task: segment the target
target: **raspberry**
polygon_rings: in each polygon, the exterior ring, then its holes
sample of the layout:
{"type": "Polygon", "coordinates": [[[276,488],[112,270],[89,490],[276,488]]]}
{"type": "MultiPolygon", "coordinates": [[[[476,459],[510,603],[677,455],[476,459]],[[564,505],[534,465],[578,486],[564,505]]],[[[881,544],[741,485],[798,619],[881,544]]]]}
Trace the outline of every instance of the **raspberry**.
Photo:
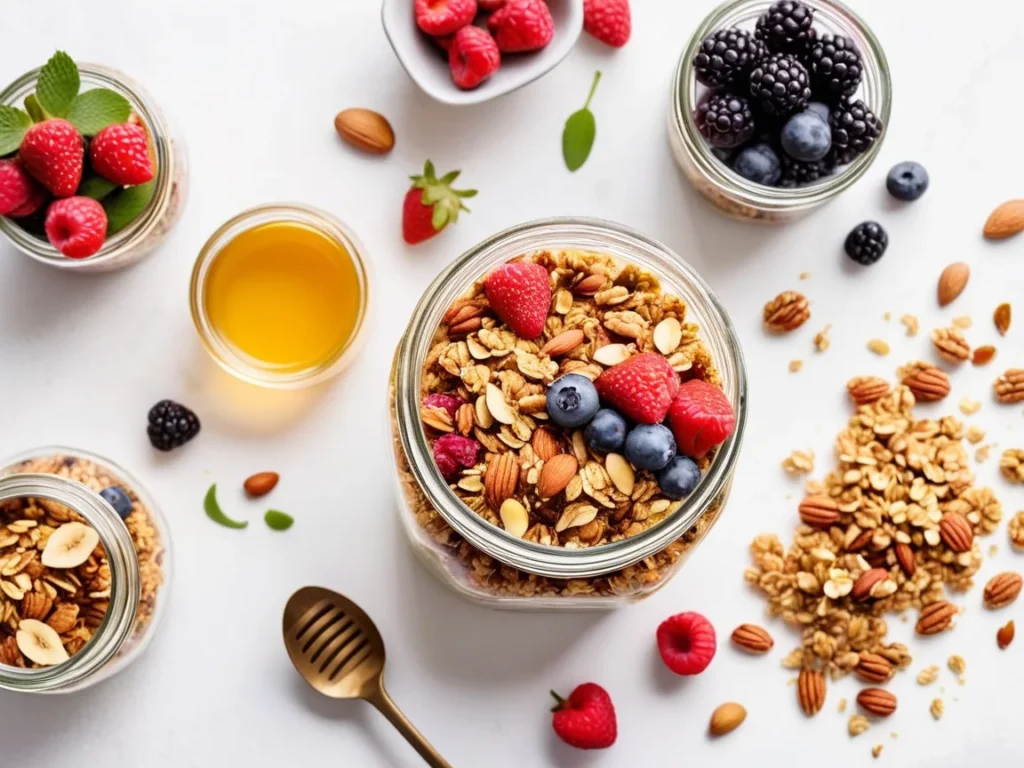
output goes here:
{"type": "Polygon", "coordinates": [[[602,372],[594,383],[603,403],[614,408],[629,419],[644,424],[654,424],[663,420],[679,390],[679,376],[659,353],[638,354],[602,372]]]}
{"type": "Polygon", "coordinates": [[[104,128],[92,139],[89,150],[90,160],[94,170],[103,178],[122,186],[140,185],[153,179],[153,166],[148,147],[146,131],[139,125],[126,123],[110,125],[104,128]]]}
{"type": "Polygon", "coordinates": [[[84,154],[84,144],[82,138],[71,123],[62,119],[54,118],[36,124],[29,128],[22,140],[19,150],[19,156],[27,171],[56,197],[69,197],[75,194],[82,178],[84,154]]]}
{"type": "Polygon", "coordinates": [[[457,410],[463,403],[462,399],[454,395],[442,393],[432,393],[425,398],[423,403],[425,407],[440,408],[445,410],[453,420],[457,410]]]}
{"type": "Polygon", "coordinates": [[[554,22],[549,9],[544,0],[507,0],[503,7],[491,15],[488,21],[488,28],[494,36],[500,52],[507,53],[533,51],[545,47],[552,39],[554,32],[554,22]]]}
{"type": "Polygon", "coordinates": [[[704,671],[713,660],[716,650],[716,637],[714,628],[704,616],[696,612],[683,612],[670,617],[661,623],[657,631],[657,641],[659,652],[663,661],[670,670],[679,675],[696,675],[704,671]]]}
{"type": "Polygon", "coordinates": [[[449,479],[455,475],[460,468],[469,468],[475,465],[482,446],[475,440],[455,434],[446,434],[436,440],[433,445],[433,452],[436,464],[443,475],[449,479]]]}
{"type": "Polygon", "coordinates": [[[95,254],[102,246],[106,236],[107,218],[103,207],[95,200],[85,197],[71,197],[53,202],[46,214],[45,230],[50,243],[66,257],[76,259],[86,258],[95,254]]]}
{"type": "Polygon", "coordinates": [[[20,163],[12,159],[0,160],[0,216],[7,216],[12,215],[21,210],[35,198],[40,196],[37,185],[20,163]]]}
{"type": "Polygon", "coordinates": [[[437,36],[444,36],[452,34],[472,23],[477,11],[477,0],[416,0],[414,8],[415,18],[418,27],[428,35],[437,36]]]}
{"type": "Polygon", "coordinates": [[[449,49],[449,66],[453,82],[462,89],[472,89],[489,78],[499,68],[501,60],[499,47],[493,37],[485,31],[474,26],[467,26],[460,29],[456,34],[449,49]]]}
{"type": "Polygon", "coordinates": [[[607,45],[618,48],[624,46],[630,38],[631,32],[631,15],[629,0],[584,0],[584,30],[607,45]]]}
{"type": "Polygon", "coordinates": [[[732,405],[720,388],[701,380],[695,379],[683,383],[668,412],[669,420],[680,453],[695,458],[703,457],[710,449],[724,441],[732,432],[735,427],[735,415],[732,405]]]}

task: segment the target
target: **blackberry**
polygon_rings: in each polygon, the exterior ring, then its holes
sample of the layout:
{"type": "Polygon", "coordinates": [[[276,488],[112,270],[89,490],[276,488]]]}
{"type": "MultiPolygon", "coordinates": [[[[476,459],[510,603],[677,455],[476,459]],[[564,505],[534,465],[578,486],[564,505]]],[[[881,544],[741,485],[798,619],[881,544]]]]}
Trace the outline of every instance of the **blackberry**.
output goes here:
{"type": "Polygon", "coordinates": [[[186,443],[195,437],[200,432],[200,423],[196,414],[186,407],[170,400],[161,400],[149,410],[147,433],[153,447],[162,451],[169,451],[186,443]]]}
{"type": "Polygon", "coordinates": [[[697,122],[698,131],[715,147],[726,148],[736,147],[748,141],[753,135],[755,126],[753,114],[747,99],[727,92],[711,95],[698,107],[697,122]]]}
{"type": "Polygon", "coordinates": [[[807,62],[816,96],[827,99],[834,102],[853,95],[859,86],[864,72],[860,55],[851,39],[840,35],[833,36],[825,34],[813,44],[808,55],[807,62]]]}
{"type": "Polygon", "coordinates": [[[786,53],[805,54],[817,36],[813,27],[813,10],[797,0],[781,0],[774,4],[756,21],[755,36],[766,44],[768,51],[775,53],[786,53]]]}
{"type": "Polygon", "coordinates": [[[788,188],[801,187],[815,182],[832,174],[834,167],[833,163],[827,158],[814,161],[803,161],[795,159],[784,152],[780,155],[782,172],[777,186],[788,188]]]}
{"type": "Polygon", "coordinates": [[[871,221],[866,221],[856,226],[848,235],[845,241],[844,248],[846,253],[853,261],[866,266],[875,263],[883,256],[888,244],[888,235],[879,223],[871,221]]]}
{"type": "Polygon", "coordinates": [[[775,54],[755,64],[750,76],[750,93],[761,108],[768,114],[783,117],[805,108],[811,97],[808,71],[795,57],[785,54],[775,54]]]}
{"type": "Polygon", "coordinates": [[[847,164],[867,150],[881,134],[883,126],[881,122],[861,100],[843,102],[832,111],[830,117],[830,126],[832,130],[832,143],[834,157],[837,165],[847,164]]]}
{"type": "Polygon", "coordinates": [[[701,83],[712,88],[725,86],[735,82],[740,82],[748,76],[756,61],[763,57],[765,53],[764,43],[746,31],[734,28],[728,28],[717,31],[705,38],[693,61],[696,79],[701,83]]]}

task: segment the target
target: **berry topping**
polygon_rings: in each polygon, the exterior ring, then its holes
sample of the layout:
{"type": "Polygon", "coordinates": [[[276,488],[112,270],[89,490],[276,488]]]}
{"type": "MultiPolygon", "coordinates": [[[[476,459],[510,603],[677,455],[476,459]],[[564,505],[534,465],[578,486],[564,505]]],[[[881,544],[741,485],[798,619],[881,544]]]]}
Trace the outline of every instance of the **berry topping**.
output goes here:
{"type": "Polygon", "coordinates": [[[679,377],[661,354],[647,353],[633,356],[625,361],[603,371],[594,383],[602,400],[628,418],[638,423],[653,424],[663,420],[672,402],[679,390],[679,377]]]}
{"type": "Polygon", "coordinates": [[[50,243],[67,258],[82,259],[92,256],[101,249],[105,239],[107,227],[107,217],[102,205],[93,199],[85,197],[72,197],[53,201],[47,212],[45,222],[45,230],[50,243]]]}
{"type": "Polygon", "coordinates": [[[589,422],[599,410],[599,399],[594,384],[585,376],[570,373],[556,380],[548,387],[546,399],[547,411],[552,421],[561,426],[569,428],[578,428],[589,422]]]}
{"type": "Polygon", "coordinates": [[[704,671],[713,660],[716,650],[716,637],[714,628],[704,616],[696,612],[683,612],[670,617],[661,623],[657,630],[657,645],[662,659],[669,669],[679,675],[696,675],[704,671]]]}
{"type": "Polygon", "coordinates": [[[42,199],[42,193],[36,183],[17,160],[11,159],[2,159],[0,163],[0,216],[9,216],[24,209],[36,198],[42,199]]]}
{"type": "Polygon", "coordinates": [[[131,500],[123,489],[118,486],[111,486],[100,491],[99,495],[112,506],[115,511],[122,520],[127,519],[133,509],[133,505],[131,500]]]}
{"type": "Polygon", "coordinates": [[[671,431],[662,424],[640,424],[632,429],[627,436],[625,442],[625,456],[633,465],[639,469],[654,471],[662,469],[676,455],[676,444],[671,431]]]}
{"type": "Polygon", "coordinates": [[[713,33],[705,38],[693,61],[696,79],[703,84],[713,88],[738,83],[745,84],[754,63],[764,56],[764,44],[747,32],[736,28],[726,28],[713,33]]]}
{"type": "Polygon", "coordinates": [[[89,148],[90,161],[94,170],[102,177],[119,185],[128,186],[146,183],[154,177],[153,165],[149,151],[146,132],[140,125],[128,123],[111,125],[104,128],[92,138],[89,148]]]}
{"type": "Polygon", "coordinates": [[[540,264],[525,262],[512,262],[498,266],[488,275],[485,286],[487,299],[492,309],[505,324],[519,336],[528,339],[534,339],[543,333],[551,300],[551,288],[547,271],[540,264]]]}
{"type": "Polygon", "coordinates": [[[825,34],[811,46],[807,61],[815,91],[819,97],[834,101],[851,96],[855,93],[860,84],[863,72],[861,57],[852,40],[843,36],[825,34]]]}
{"type": "Polygon", "coordinates": [[[33,183],[32,190],[29,198],[24,204],[13,210],[8,215],[12,218],[18,218],[31,216],[42,209],[49,199],[49,194],[46,189],[37,183],[33,183]]]}
{"type": "Polygon", "coordinates": [[[629,0],[584,0],[584,27],[585,31],[607,45],[618,48],[624,46],[630,38],[631,32],[631,14],[629,0]]]}
{"type": "Polygon", "coordinates": [[[498,10],[505,5],[506,0],[478,0],[478,6],[480,11],[487,12],[493,12],[498,10]]]}
{"type": "Polygon", "coordinates": [[[472,89],[490,77],[500,67],[501,55],[498,45],[493,37],[486,31],[474,26],[465,26],[456,33],[449,48],[449,66],[453,82],[462,89],[472,89]]]}
{"type": "Polygon", "coordinates": [[[667,496],[674,499],[683,499],[690,495],[700,481],[701,473],[697,465],[691,458],[683,456],[676,456],[662,469],[657,473],[656,477],[660,490],[667,496]]]}
{"type": "Polygon", "coordinates": [[[552,725],[555,732],[563,741],[571,746],[582,749],[603,749],[613,745],[617,737],[617,722],[614,707],[608,693],[600,686],[594,683],[585,683],[576,687],[566,700],[552,691],[557,704],[553,709],[552,725]]]}
{"type": "Polygon", "coordinates": [[[423,175],[412,175],[413,185],[406,194],[403,205],[403,239],[410,244],[416,244],[431,238],[441,231],[450,223],[456,222],[460,210],[469,210],[463,203],[463,199],[474,196],[477,190],[454,190],[450,185],[459,176],[459,171],[452,171],[440,179],[436,178],[434,165],[429,160],[425,163],[423,175]]]}
{"type": "Polygon", "coordinates": [[[600,453],[607,453],[619,451],[622,447],[626,438],[627,428],[626,420],[614,410],[605,408],[599,410],[585,430],[584,437],[587,444],[590,449],[600,453]]]}
{"type": "Polygon", "coordinates": [[[811,96],[808,73],[803,64],[791,55],[777,53],[757,63],[751,73],[749,82],[751,95],[760,107],[768,114],[783,117],[803,109],[807,106],[811,96]]]}
{"type": "Polygon", "coordinates": [[[449,35],[472,23],[477,11],[477,0],[416,0],[414,8],[416,24],[426,35],[439,36],[449,35]]]}
{"type": "Polygon", "coordinates": [[[800,187],[814,182],[831,174],[835,168],[831,154],[817,161],[803,161],[792,158],[786,153],[782,153],[781,159],[782,171],[778,186],[786,188],[800,187]]]}
{"type": "Polygon", "coordinates": [[[787,120],[782,129],[780,139],[783,149],[791,158],[805,162],[819,161],[827,155],[831,147],[831,132],[828,126],[817,113],[808,110],[794,115],[787,120]]]}
{"type": "Polygon", "coordinates": [[[69,197],[75,194],[82,177],[84,153],[83,139],[71,123],[63,119],[53,118],[36,124],[29,128],[22,140],[19,151],[19,156],[27,171],[56,197],[69,197]]]}
{"type": "Polygon", "coordinates": [[[732,405],[720,388],[701,380],[694,379],[683,383],[669,410],[669,421],[680,453],[693,458],[701,458],[712,448],[722,443],[735,429],[735,415],[732,405]]]}
{"type": "Polygon", "coordinates": [[[849,163],[869,148],[881,134],[882,123],[861,99],[841,105],[832,111],[830,118],[830,125],[832,132],[833,151],[838,165],[849,163]]]}
{"type": "Polygon", "coordinates": [[[149,410],[147,431],[151,446],[162,451],[169,451],[192,440],[200,432],[200,423],[196,414],[186,407],[173,401],[164,399],[149,410]]]}
{"type": "Polygon", "coordinates": [[[490,16],[487,22],[488,27],[502,53],[526,52],[541,49],[551,41],[554,33],[554,22],[550,11],[544,0],[507,0],[502,7],[490,16]]]}
{"type": "Polygon", "coordinates": [[[782,52],[803,53],[816,36],[812,27],[813,21],[813,10],[797,0],[782,0],[772,5],[756,22],[755,35],[766,43],[768,50],[774,53],[782,52]]]}
{"type": "Polygon", "coordinates": [[[904,201],[914,201],[921,197],[928,188],[929,176],[925,168],[918,163],[909,161],[896,164],[889,172],[886,181],[887,190],[894,198],[904,201]]]}
{"type": "Polygon", "coordinates": [[[844,244],[844,250],[851,259],[859,264],[867,266],[875,263],[883,256],[888,244],[888,235],[881,225],[872,221],[866,221],[856,226],[848,235],[844,244]]]}
{"type": "Polygon", "coordinates": [[[756,183],[771,186],[776,184],[781,176],[781,166],[779,157],[769,144],[761,143],[748,146],[739,152],[733,162],[733,170],[741,176],[756,183]]]}
{"type": "Polygon", "coordinates": [[[458,409],[464,402],[461,398],[455,395],[443,393],[433,393],[428,395],[424,400],[424,406],[430,408],[440,408],[446,411],[450,417],[454,420],[458,409]]]}
{"type": "Polygon", "coordinates": [[[470,468],[476,464],[482,445],[475,440],[456,434],[446,434],[437,439],[433,445],[433,455],[438,468],[447,480],[457,474],[460,468],[470,468]]]}
{"type": "Polygon", "coordinates": [[[745,98],[728,93],[712,94],[700,104],[697,111],[697,126],[700,132],[714,147],[727,148],[737,147],[750,139],[754,132],[754,119],[749,102],[745,98]]]}

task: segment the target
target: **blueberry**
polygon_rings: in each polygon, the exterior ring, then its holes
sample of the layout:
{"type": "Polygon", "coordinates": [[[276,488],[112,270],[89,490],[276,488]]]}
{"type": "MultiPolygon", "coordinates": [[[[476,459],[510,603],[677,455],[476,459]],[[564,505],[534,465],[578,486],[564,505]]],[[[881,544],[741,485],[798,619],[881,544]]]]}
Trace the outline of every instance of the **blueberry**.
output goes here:
{"type": "Polygon", "coordinates": [[[100,491],[100,496],[112,506],[121,519],[126,519],[131,514],[133,507],[132,501],[121,487],[117,486],[111,486],[100,491]]]}
{"type": "Polygon", "coordinates": [[[586,429],[584,435],[588,447],[597,452],[604,453],[614,452],[620,450],[625,440],[627,428],[626,420],[617,412],[611,409],[604,408],[598,411],[586,429]]]}
{"type": "Polygon", "coordinates": [[[663,494],[673,499],[683,499],[690,495],[698,484],[701,478],[701,473],[695,462],[688,457],[676,456],[666,466],[657,473],[656,477],[659,487],[663,494]]]}
{"type": "Polygon", "coordinates": [[[743,149],[737,156],[732,169],[742,177],[759,184],[771,186],[777,183],[781,175],[781,166],[779,158],[773,149],[767,144],[756,144],[743,149]]]}
{"type": "Polygon", "coordinates": [[[577,374],[567,374],[552,383],[548,388],[546,403],[549,416],[558,425],[569,428],[581,427],[593,418],[599,408],[599,397],[593,384],[587,377],[577,374]]]}
{"type": "Polygon", "coordinates": [[[828,124],[831,112],[831,108],[827,104],[820,102],[812,102],[808,104],[807,111],[808,112],[818,115],[828,124]]]}
{"type": "Polygon", "coordinates": [[[889,172],[886,181],[887,190],[894,198],[904,201],[914,201],[921,197],[927,189],[929,184],[929,177],[925,168],[918,163],[909,161],[896,164],[889,172]]]}
{"type": "Polygon", "coordinates": [[[667,464],[676,454],[676,445],[672,432],[662,424],[641,424],[632,429],[626,437],[625,446],[625,456],[636,468],[654,471],[659,470],[667,464]]]}
{"type": "Polygon", "coordinates": [[[805,111],[792,116],[783,126],[780,137],[781,144],[785,152],[794,159],[806,162],[816,161],[826,157],[832,145],[831,131],[827,123],[823,121],[817,113],[809,111],[805,111]]]}

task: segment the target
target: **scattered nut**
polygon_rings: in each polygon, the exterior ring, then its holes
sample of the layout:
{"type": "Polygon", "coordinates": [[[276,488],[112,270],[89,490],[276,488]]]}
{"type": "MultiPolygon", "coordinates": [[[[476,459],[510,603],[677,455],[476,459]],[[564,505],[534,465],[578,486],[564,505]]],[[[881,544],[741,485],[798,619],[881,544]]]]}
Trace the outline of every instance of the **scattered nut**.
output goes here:
{"type": "Polygon", "coordinates": [[[743,706],[734,702],[728,702],[715,709],[710,719],[709,732],[715,736],[721,736],[730,732],[739,726],[745,719],[747,713],[743,706]]]}
{"type": "Polygon", "coordinates": [[[784,291],[765,305],[763,312],[763,319],[765,327],[773,333],[786,333],[794,330],[802,325],[810,316],[807,298],[796,291],[784,291]]]}
{"type": "Polygon", "coordinates": [[[937,352],[944,360],[954,363],[958,363],[968,360],[971,356],[971,350],[969,345],[958,328],[942,328],[933,330],[931,337],[937,352]]]}
{"type": "Polygon", "coordinates": [[[349,108],[338,113],[334,119],[335,128],[340,137],[356,148],[371,154],[385,154],[391,151],[395,144],[395,135],[390,123],[380,114],[371,110],[359,108],[349,108]]]}
{"type": "Polygon", "coordinates": [[[858,714],[850,717],[848,724],[848,732],[851,737],[855,737],[867,731],[870,727],[870,723],[866,717],[858,714]]]}
{"type": "Polygon", "coordinates": [[[1015,628],[1014,621],[1011,619],[1002,627],[997,632],[996,638],[997,640],[997,644],[1000,649],[1004,649],[1010,645],[1014,638],[1015,634],[1015,628]]]}
{"type": "Polygon", "coordinates": [[[1005,335],[1009,329],[1011,322],[1011,305],[1008,303],[1002,303],[995,308],[993,316],[993,321],[996,328],[1000,335],[1005,335]]]}
{"type": "Polygon", "coordinates": [[[989,345],[984,345],[975,349],[972,356],[972,363],[976,366],[983,366],[990,362],[995,357],[996,351],[996,347],[989,345]]]}
{"type": "Polygon", "coordinates": [[[942,717],[944,710],[944,705],[942,699],[936,698],[930,703],[929,711],[934,719],[938,720],[942,717]]]}
{"type": "Polygon", "coordinates": [[[880,356],[884,356],[888,354],[890,350],[889,344],[881,339],[871,339],[867,345],[869,350],[880,356]]]}
{"type": "Polygon", "coordinates": [[[261,472],[252,475],[244,481],[244,491],[251,497],[256,498],[261,497],[269,493],[277,484],[279,480],[279,474],[275,472],[261,472]]]}
{"type": "Polygon", "coordinates": [[[1009,200],[996,208],[990,215],[986,221],[983,230],[984,237],[988,239],[1003,239],[1015,235],[1024,229],[1024,200],[1009,200]]]}
{"type": "Polygon", "coordinates": [[[958,297],[964,291],[970,276],[970,268],[965,262],[956,262],[946,267],[940,275],[937,288],[939,306],[946,306],[958,297]]]}

